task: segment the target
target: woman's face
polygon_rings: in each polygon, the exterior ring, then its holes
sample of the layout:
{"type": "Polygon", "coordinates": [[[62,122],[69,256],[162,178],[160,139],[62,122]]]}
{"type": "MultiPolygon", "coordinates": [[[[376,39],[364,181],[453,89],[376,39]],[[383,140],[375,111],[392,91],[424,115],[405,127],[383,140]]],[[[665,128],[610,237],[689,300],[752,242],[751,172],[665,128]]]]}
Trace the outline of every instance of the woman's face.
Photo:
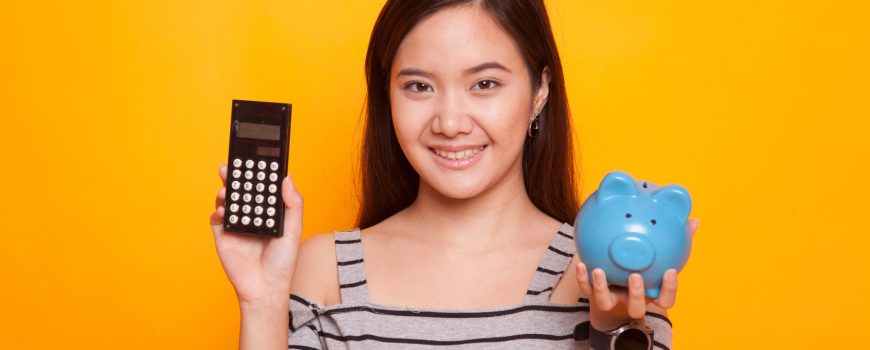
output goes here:
{"type": "Polygon", "coordinates": [[[403,40],[396,54],[390,74],[390,95],[393,121],[397,137],[405,155],[424,182],[445,196],[458,199],[471,198],[506,181],[522,181],[521,164],[523,145],[532,114],[538,112],[546,100],[549,77],[543,73],[541,87],[533,91],[527,67],[513,39],[497,25],[492,18],[477,6],[462,6],[442,10],[418,23],[403,40]]]}

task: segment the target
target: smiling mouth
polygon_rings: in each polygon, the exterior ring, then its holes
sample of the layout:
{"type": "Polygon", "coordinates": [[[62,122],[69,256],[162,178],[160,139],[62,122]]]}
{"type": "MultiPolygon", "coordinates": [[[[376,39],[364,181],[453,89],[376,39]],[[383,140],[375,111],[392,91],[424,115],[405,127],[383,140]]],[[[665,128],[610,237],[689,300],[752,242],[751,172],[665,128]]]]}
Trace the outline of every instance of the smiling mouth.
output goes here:
{"type": "Polygon", "coordinates": [[[452,160],[461,160],[469,158],[485,149],[487,146],[484,145],[477,148],[469,149],[458,151],[448,151],[434,148],[430,148],[431,151],[437,155],[445,159],[452,160]]]}

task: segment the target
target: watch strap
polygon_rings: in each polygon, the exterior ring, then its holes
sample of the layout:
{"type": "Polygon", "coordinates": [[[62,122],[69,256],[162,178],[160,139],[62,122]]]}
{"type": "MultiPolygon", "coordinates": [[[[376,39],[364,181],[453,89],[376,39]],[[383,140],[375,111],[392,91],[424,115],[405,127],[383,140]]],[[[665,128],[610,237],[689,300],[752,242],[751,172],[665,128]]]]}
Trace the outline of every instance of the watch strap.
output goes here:
{"type": "Polygon", "coordinates": [[[610,335],[602,331],[596,329],[590,325],[589,329],[590,331],[590,346],[595,350],[609,350],[610,344],[609,345],[610,335]]]}

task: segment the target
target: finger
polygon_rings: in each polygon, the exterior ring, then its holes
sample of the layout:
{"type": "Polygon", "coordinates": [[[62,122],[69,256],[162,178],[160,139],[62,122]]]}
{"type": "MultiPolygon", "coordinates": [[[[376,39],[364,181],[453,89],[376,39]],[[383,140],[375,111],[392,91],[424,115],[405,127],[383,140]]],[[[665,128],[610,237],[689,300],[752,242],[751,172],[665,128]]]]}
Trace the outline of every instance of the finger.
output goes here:
{"type": "Polygon", "coordinates": [[[700,223],[700,219],[699,218],[695,218],[691,220],[690,220],[689,224],[690,232],[690,236],[694,236],[698,228],[700,223]]]}
{"type": "Polygon", "coordinates": [[[641,275],[637,273],[632,273],[629,277],[628,297],[627,304],[627,310],[630,317],[634,319],[640,319],[644,317],[646,312],[646,303],[644,285],[643,279],[641,275]]]}
{"type": "Polygon", "coordinates": [[[665,309],[673,307],[675,303],[677,288],[677,271],[674,269],[670,269],[665,272],[662,283],[661,292],[659,298],[655,300],[655,304],[665,309]]]}
{"type": "Polygon", "coordinates": [[[219,191],[218,195],[216,197],[215,204],[215,208],[222,206],[225,204],[226,191],[226,187],[222,187],[219,191]]]}
{"type": "Polygon", "coordinates": [[[227,167],[225,164],[221,164],[219,167],[219,175],[222,181],[222,184],[225,188],[226,184],[227,167]]]}
{"type": "Polygon", "coordinates": [[[210,217],[210,224],[212,227],[213,232],[216,238],[223,232],[222,229],[224,214],[224,207],[219,205],[210,217]]]}
{"type": "Polygon", "coordinates": [[[301,237],[302,230],[303,208],[304,205],[302,196],[296,189],[291,177],[289,175],[284,178],[282,185],[282,195],[285,205],[286,205],[284,219],[283,232],[285,236],[292,236],[297,238],[301,237]]]}
{"type": "Polygon", "coordinates": [[[586,298],[593,299],[593,290],[589,280],[588,270],[585,264],[579,261],[576,267],[576,278],[578,282],[581,292],[588,297],[586,298]]]}
{"type": "Polygon", "coordinates": [[[608,311],[614,307],[616,303],[607,285],[606,276],[605,272],[600,268],[594,269],[592,274],[593,282],[593,292],[595,295],[595,302],[599,309],[603,311],[608,311]]]}

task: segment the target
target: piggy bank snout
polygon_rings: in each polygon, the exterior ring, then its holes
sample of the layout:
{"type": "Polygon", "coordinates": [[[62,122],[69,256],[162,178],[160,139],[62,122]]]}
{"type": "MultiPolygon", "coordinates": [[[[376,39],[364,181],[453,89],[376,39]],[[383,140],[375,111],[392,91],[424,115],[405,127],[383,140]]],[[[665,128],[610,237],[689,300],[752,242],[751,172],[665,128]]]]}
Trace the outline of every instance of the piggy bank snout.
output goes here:
{"type": "Polygon", "coordinates": [[[648,239],[640,235],[626,234],[618,237],[611,241],[609,248],[609,255],[612,262],[619,267],[627,271],[638,272],[648,269],[653,263],[656,257],[655,249],[648,239]]]}

